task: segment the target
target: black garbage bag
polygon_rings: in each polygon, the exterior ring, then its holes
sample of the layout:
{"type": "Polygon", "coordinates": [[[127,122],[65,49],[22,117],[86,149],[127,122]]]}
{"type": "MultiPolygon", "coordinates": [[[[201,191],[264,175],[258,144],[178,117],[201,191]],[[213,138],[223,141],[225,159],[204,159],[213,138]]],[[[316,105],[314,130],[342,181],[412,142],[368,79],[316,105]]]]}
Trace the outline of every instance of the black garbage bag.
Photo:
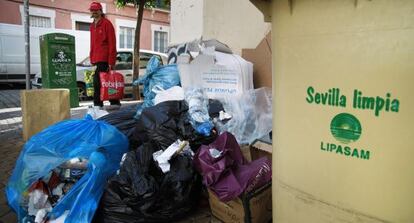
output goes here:
{"type": "Polygon", "coordinates": [[[167,101],[156,105],[156,106],[145,108],[137,122],[131,141],[136,141],[131,143],[133,144],[140,145],[145,142],[151,142],[159,148],[164,150],[178,139],[189,141],[191,148],[195,151],[203,144],[207,145],[215,140],[217,136],[217,132],[212,132],[208,138],[197,133],[193,128],[189,120],[188,107],[185,101],[167,101]]]}
{"type": "Polygon", "coordinates": [[[136,111],[136,107],[135,105],[131,105],[129,106],[122,106],[119,111],[113,112],[98,119],[98,120],[107,122],[108,123],[114,126],[123,133],[129,138],[131,138],[134,129],[136,124],[136,120],[134,118],[136,111]]]}
{"type": "Polygon", "coordinates": [[[219,100],[213,99],[209,99],[209,105],[208,109],[209,115],[212,119],[214,118],[218,118],[219,116],[220,111],[225,111],[223,105],[219,100]]]}
{"type": "Polygon", "coordinates": [[[121,166],[119,173],[110,179],[107,187],[102,197],[98,211],[93,222],[111,223],[132,222],[130,223],[151,222],[170,222],[188,215],[197,204],[199,200],[201,188],[201,179],[193,168],[192,159],[189,155],[180,154],[170,160],[171,170],[164,175],[152,159],[152,154],[157,148],[151,143],[145,143],[137,149],[139,150],[128,152],[121,166]]]}

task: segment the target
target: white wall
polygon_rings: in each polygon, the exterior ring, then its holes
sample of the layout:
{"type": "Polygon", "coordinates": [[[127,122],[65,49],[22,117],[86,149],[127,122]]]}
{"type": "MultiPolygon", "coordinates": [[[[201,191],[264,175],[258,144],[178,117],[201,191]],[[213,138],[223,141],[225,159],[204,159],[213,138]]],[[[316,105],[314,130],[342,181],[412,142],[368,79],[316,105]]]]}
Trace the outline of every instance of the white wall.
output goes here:
{"type": "Polygon", "coordinates": [[[265,36],[270,31],[271,27],[270,23],[265,23],[263,20],[263,14],[248,0],[205,0],[204,9],[204,23],[203,38],[206,39],[215,38],[228,45],[235,53],[240,54],[243,48],[255,48],[265,36]]]}
{"type": "Polygon", "coordinates": [[[173,44],[192,40],[203,36],[203,39],[207,39],[214,38],[230,46],[235,53],[240,54],[243,48],[255,48],[270,30],[270,24],[263,21],[263,14],[248,0],[172,0],[171,17],[171,40],[173,44]]]}
{"type": "Polygon", "coordinates": [[[190,41],[201,37],[203,32],[203,8],[204,0],[172,0],[171,3],[171,44],[175,44],[190,41]]]}

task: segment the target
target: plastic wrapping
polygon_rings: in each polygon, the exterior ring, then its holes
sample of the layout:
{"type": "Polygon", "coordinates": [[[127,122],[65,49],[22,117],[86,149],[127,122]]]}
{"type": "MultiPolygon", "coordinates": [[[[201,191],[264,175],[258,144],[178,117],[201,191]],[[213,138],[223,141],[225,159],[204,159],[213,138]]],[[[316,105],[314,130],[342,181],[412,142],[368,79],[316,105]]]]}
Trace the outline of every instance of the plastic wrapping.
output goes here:
{"type": "Polygon", "coordinates": [[[217,195],[222,202],[227,202],[237,197],[245,192],[249,192],[266,184],[271,181],[272,176],[271,169],[271,162],[267,157],[263,157],[248,163],[243,156],[239,146],[234,136],[227,132],[226,132],[217,137],[216,141],[207,146],[205,145],[201,146],[194,159],[194,167],[200,172],[203,177],[203,183],[217,195]]]}
{"type": "Polygon", "coordinates": [[[144,90],[143,95],[144,93],[144,102],[142,106],[137,108],[137,112],[135,118],[138,119],[144,108],[149,107],[154,105],[153,100],[156,94],[153,90],[158,89],[168,89],[172,87],[180,85],[180,79],[177,67],[175,64],[171,65],[161,66],[161,62],[157,56],[153,56],[149,61],[147,65],[146,74],[141,78],[133,82],[134,85],[143,84],[144,90]]]}
{"type": "Polygon", "coordinates": [[[90,222],[93,217],[104,188],[106,181],[119,167],[119,163],[123,154],[128,150],[128,141],[126,137],[114,127],[103,122],[95,121],[89,115],[83,120],[69,120],[58,123],[47,128],[41,132],[33,136],[25,145],[17,161],[11,177],[6,188],[6,193],[9,205],[17,213],[19,221],[28,215],[25,206],[27,190],[36,182],[40,179],[47,176],[51,171],[63,163],[73,158],[79,157],[84,158],[89,160],[86,173],[57,204],[49,215],[50,219],[54,219],[60,217],[67,211],[66,223],[77,222],[90,222]]]}
{"type": "Polygon", "coordinates": [[[202,88],[188,88],[185,93],[185,99],[188,105],[189,109],[190,122],[195,130],[200,134],[204,136],[209,136],[211,131],[214,126],[211,121],[209,114],[208,105],[209,105],[209,101],[204,92],[202,88]]]}
{"type": "Polygon", "coordinates": [[[251,90],[245,93],[240,97],[236,98],[230,97],[220,99],[223,105],[225,112],[232,116],[230,120],[224,123],[217,119],[215,119],[216,128],[222,133],[226,131],[232,133],[240,144],[250,144],[255,140],[261,138],[269,133],[272,129],[272,98],[271,89],[267,88],[260,88],[258,89],[251,90]]]}

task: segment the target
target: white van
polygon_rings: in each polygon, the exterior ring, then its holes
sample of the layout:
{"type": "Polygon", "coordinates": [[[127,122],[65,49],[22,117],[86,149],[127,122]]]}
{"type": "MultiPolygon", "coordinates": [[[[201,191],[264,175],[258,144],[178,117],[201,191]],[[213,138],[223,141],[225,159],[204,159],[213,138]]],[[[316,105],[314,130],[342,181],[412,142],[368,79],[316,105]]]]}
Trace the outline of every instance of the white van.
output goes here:
{"type": "MultiPolygon", "coordinates": [[[[25,46],[24,29],[22,25],[13,25],[0,23],[0,83],[25,83],[25,46]]],[[[81,31],[58,29],[46,28],[30,27],[30,44],[31,64],[30,68],[31,78],[34,78],[35,74],[40,72],[40,47],[39,36],[49,33],[54,33],[56,32],[69,34],[75,36],[76,57],[76,61],[79,62],[89,55],[89,49],[90,37],[89,32],[81,31]]]]}

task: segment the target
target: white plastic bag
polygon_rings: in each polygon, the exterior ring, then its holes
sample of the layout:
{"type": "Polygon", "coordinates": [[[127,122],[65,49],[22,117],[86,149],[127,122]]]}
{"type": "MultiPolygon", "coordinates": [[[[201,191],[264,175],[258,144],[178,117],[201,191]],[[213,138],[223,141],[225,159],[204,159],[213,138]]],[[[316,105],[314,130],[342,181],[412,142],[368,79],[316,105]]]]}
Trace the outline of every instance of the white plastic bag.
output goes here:
{"type": "Polygon", "coordinates": [[[97,106],[90,106],[87,111],[87,114],[91,115],[91,117],[95,120],[108,114],[110,113],[106,112],[108,111],[102,110],[97,106]]]}
{"type": "Polygon", "coordinates": [[[184,91],[181,87],[177,86],[175,86],[165,90],[161,89],[157,87],[158,88],[153,89],[153,92],[157,94],[153,100],[155,106],[156,105],[162,102],[169,101],[184,100],[184,91]]]}

